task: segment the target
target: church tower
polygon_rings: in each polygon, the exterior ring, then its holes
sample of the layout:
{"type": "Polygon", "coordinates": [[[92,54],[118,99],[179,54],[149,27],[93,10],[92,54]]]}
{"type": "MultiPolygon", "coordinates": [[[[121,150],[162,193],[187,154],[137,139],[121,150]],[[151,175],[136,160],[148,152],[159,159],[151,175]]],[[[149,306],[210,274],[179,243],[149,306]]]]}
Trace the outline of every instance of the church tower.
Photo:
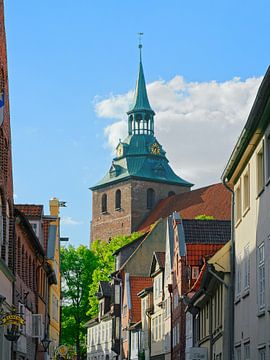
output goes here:
{"type": "Polygon", "coordinates": [[[189,191],[192,185],[175,174],[170,166],[164,150],[156,138],[154,132],[154,118],[155,114],[150,105],[148,98],[142,62],[141,51],[142,45],[139,45],[140,54],[139,69],[133,105],[128,112],[128,136],[124,141],[120,141],[116,148],[116,155],[108,172],[102,180],[92,187],[92,212],[91,241],[98,239],[107,240],[117,235],[127,235],[135,231],[157,203],[162,199],[172,195],[189,191]]]}

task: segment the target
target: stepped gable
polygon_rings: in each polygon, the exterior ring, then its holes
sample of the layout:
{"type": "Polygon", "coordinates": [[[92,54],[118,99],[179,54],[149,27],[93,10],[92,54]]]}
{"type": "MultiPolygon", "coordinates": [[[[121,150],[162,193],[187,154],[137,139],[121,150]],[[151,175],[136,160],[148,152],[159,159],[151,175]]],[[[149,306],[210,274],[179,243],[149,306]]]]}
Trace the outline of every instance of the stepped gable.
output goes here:
{"type": "Polygon", "coordinates": [[[160,201],[140,226],[138,230],[146,230],[152,224],[161,218],[165,218],[174,212],[179,212],[182,219],[193,219],[197,216],[203,214],[211,216],[218,220],[231,220],[231,193],[226,189],[222,183],[218,183],[181,194],[174,195],[160,201]]]}

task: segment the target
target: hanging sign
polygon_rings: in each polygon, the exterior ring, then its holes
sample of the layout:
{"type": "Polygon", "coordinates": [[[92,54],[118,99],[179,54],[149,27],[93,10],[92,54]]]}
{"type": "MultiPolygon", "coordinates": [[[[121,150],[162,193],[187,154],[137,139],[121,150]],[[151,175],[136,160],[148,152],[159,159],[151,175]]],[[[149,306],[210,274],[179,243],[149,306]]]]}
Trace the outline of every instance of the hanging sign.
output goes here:
{"type": "Polygon", "coordinates": [[[62,356],[63,356],[67,355],[68,351],[68,347],[64,345],[60,345],[57,349],[57,353],[62,356]]]}
{"type": "Polygon", "coordinates": [[[0,319],[0,324],[5,326],[12,325],[16,325],[18,326],[23,325],[25,324],[25,320],[20,316],[15,314],[9,314],[11,313],[3,315],[0,319]]]}

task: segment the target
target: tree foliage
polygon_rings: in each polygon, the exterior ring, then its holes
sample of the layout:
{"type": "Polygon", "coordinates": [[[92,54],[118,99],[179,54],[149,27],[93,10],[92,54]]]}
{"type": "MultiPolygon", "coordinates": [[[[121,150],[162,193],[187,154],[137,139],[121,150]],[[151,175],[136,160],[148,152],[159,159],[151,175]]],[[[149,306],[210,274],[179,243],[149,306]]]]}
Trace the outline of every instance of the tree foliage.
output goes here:
{"type": "Polygon", "coordinates": [[[62,297],[63,301],[62,314],[62,327],[61,342],[67,345],[72,345],[76,344],[77,359],[81,359],[81,356],[85,351],[84,345],[85,343],[84,339],[86,334],[86,329],[83,324],[89,319],[86,314],[89,309],[89,300],[88,302],[89,286],[92,281],[92,275],[97,266],[97,259],[94,253],[86,247],[82,245],[75,249],[72,245],[66,248],[61,248],[61,263],[62,285],[62,297]]]}
{"type": "Polygon", "coordinates": [[[93,273],[92,282],[90,286],[89,297],[89,301],[90,307],[88,313],[91,316],[95,316],[98,312],[98,303],[95,294],[98,290],[98,286],[100,281],[110,281],[110,274],[115,271],[115,260],[113,254],[118,249],[141,236],[141,233],[133,233],[129,236],[117,236],[111,239],[110,243],[100,240],[95,240],[92,244],[91,249],[96,257],[97,259],[97,266],[93,273]]]}
{"type": "Polygon", "coordinates": [[[199,215],[198,215],[194,218],[197,220],[215,220],[214,216],[203,214],[199,215]]]}

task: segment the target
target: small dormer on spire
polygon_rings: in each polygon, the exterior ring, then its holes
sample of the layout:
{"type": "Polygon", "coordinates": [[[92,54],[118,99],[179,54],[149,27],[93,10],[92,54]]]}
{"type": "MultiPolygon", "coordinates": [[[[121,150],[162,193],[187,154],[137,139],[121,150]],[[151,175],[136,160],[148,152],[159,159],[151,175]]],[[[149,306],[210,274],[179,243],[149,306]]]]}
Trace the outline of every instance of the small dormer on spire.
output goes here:
{"type": "Polygon", "coordinates": [[[140,37],[139,46],[140,57],[139,66],[139,71],[137,80],[135,93],[133,105],[128,113],[128,131],[129,135],[138,134],[142,134],[149,135],[154,134],[154,117],[155,113],[151,108],[148,98],[143,68],[142,63],[142,50],[141,37],[142,33],[139,33],[140,37]]]}

